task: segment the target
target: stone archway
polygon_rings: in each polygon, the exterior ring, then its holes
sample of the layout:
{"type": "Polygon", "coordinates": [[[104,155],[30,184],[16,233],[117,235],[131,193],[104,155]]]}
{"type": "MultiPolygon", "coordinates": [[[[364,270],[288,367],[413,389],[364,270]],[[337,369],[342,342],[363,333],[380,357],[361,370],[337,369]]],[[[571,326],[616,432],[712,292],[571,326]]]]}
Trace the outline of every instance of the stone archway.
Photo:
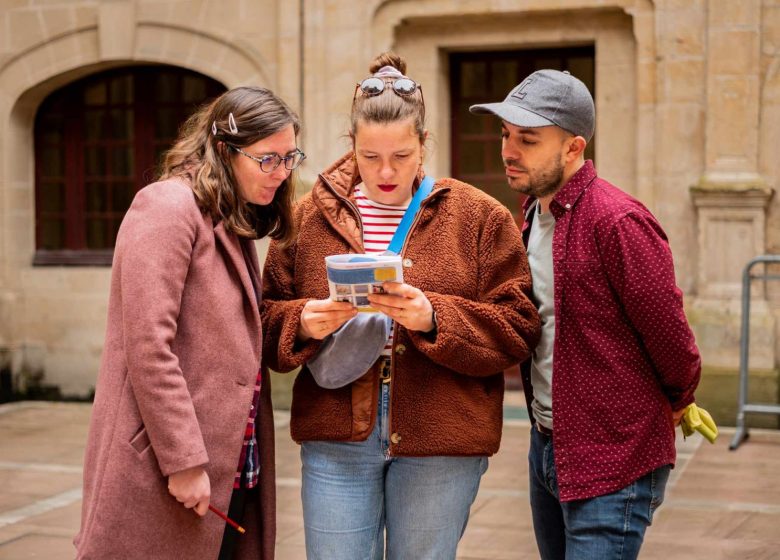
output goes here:
{"type": "MultiPolygon", "coordinates": [[[[4,162],[0,161],[0,187],[5,191],[25,190],[32,181],[32,169],[29,163],[32,146],[31,124],[36,109],[46,95],[67,83],[92,73],[118,66],[148,63],[161,63],[193,70],[212,78],[229,87],[243,83],[256,83],[272,87],[271,81],[258,54],[245,47],[206,33],[177,26],[151,22],[140,22],[134,28],[136,47],[121,57],[104,57],[100,47],[100,27],[88,26],[63,32],[47,41],[32,45],[0,66],[0,82],[7,84],[0,102],[0,153],[11,155],[4,162]]],[[[8,246],[0,248],[0,287],[4,285],[9,263],[18,266],[25,262],[13,259],[8,246]]],[[[0,228],[6,241],[13,238],[4,217],[10,213],[23,214],[30,208],[18,207],[5,208],[0,214],[0,228]]]]}
{"type": "Polygon", "coordinates": [[[118,32],[132,34],[132,40],[111,44],[100,24],[104,18],[98,17],[98,25],[87,24],[66,29],[43,40],[32,40],[20,51],[0,62],[0,144],[0,315],[0,347],[9,347],[15,373],[23,365],[45,371],[47,382],[60,386],[65,394],[77,394],[89,387],[98,368],[106,314],[106,297],[110,273],[107,267],[83,267],[66,269],[58,267],[33,267],[31,263],[34,250],[34,187],[33,122],[40,103],[51,92],[73,81],[99,71],[120,66],[157,63],[193,70],[231,87],[245,83],[274,87],[264,59],[250,47],[203,31],[165,23],[128,20],[131,25],[118,32]]]}

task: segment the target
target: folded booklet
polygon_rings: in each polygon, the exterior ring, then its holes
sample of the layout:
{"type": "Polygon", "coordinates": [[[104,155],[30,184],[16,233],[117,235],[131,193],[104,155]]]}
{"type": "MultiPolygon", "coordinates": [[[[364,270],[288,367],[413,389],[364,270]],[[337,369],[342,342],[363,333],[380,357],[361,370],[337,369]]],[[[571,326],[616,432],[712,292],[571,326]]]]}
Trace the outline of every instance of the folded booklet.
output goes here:
{"type": "Polygon", "coordinates": [[[359,311],[368,312],[376,312],[371,306],[367,297],[370,293],[384,293],[382,283],[386,281],[403,282],[402,267],[402,261],[401,256],[356,254],[331,255],[325,258],[326,267],[331,299],[337,301],[348,301],[357,307],[359,311]]]}

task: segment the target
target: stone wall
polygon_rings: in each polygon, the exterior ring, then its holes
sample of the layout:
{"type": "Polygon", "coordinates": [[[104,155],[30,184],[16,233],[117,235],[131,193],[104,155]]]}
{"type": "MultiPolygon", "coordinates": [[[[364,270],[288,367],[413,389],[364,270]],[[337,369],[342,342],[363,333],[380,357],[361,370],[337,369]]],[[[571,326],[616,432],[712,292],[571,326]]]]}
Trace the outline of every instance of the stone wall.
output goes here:
{"type": "Polygon", "coordinates": [[[43,1],[3,2],[0,13],[0,212],[0,344],[10,350],[15,373],[43,371],[46,383],[60,386],[64,394],[85,395],[95,384],[105,326],[110,269],[106,267],[35,267],[31,264],[34,251],[34,165],[32,127],[36,110],[45,96],[65,84],[101,69],[144,63],[163,63],[195,70],[230,87],[245,84],[262,85],[276,90],[296,108],[300,105],[298,3],[273,0],[178,1],[113,0],[109,1],[56,3],[43,1]]]}
{"type": "MultiPolygon", "coordinates": [[[[776,147],[780,141],[780,0],[562,0],[552,3],[546,0],[367,0],[359,3],[349,0],[100,0],[57,3],[41,0],[5,0],[0,11],[0,345],[12,354],[15,368],[43,368],[47,381],[61,386],[65,393],[85,394],[94,383],[102,343],[110,269],[94,267],[33,267],[34,231],[33,117],[42,99],[56,88],[101,69],[131,64],[158,62],[196,70],[227,85],[258,84],[273,88],[303,115],[304,126],[301,144],[309,157],[302,172],[303,184],[311,184],[317,172],[347,149],[347,119],[355,83],[366,74],[368,63],[381,50],[393,48],[408,58],[410,73],[424,85],[429,127],[433,135],[427,170],[438,177],[450,171],[448,53],[462,51],[594,45],[596,54],[597,163],[601,175],[642,200],[658,217],[667,232],[676,258],[677,275],[708,366],[734,371],[738,363],[740,276],[743,265],[756,254],[780,251],[780,203],[774,195],[780,174],[776,147]]],[[[780,351],[780,282],[755,290],[755,364],[766,370],[775,369],[780,351]]]]}

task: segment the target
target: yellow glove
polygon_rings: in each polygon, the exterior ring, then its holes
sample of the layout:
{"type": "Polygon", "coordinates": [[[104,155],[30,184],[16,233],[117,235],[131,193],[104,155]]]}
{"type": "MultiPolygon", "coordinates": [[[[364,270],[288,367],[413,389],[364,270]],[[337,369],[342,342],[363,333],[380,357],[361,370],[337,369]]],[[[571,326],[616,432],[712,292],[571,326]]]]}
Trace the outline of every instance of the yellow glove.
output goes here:
{"type": "Polygon", "coordinates": [[[696,431],[700,432],[710,443],[714,443],[718,435],[718,429],[710,414],[704,409],[698,407],[694,402],[685,408],[681,424],[682,431],[685,437],[692,435],[696,431]]]}

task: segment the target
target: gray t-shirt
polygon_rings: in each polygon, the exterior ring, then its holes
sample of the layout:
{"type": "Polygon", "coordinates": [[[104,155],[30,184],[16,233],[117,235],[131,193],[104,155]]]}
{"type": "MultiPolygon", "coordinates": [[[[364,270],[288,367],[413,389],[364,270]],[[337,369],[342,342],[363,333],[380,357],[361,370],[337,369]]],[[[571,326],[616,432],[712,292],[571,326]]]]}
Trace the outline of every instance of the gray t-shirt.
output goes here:
{"type": "Polygon", "coordinates": [[[552,390],[553,360],[553,349],[555,333],[554,284],[552,248],[553,235],[555,227],[555,219],[551,212],[540,214],[541,207],[538,202],[533,208],[534,216],[528,242],[527,254],[532,276],[532,290],[534,299],[537,304],[542,326],[541,337],[532,357],[531,372],[531,382],[535,396],[532,405],[532,411],[537,422],[549,429],[553,429],[552,390]]]}

